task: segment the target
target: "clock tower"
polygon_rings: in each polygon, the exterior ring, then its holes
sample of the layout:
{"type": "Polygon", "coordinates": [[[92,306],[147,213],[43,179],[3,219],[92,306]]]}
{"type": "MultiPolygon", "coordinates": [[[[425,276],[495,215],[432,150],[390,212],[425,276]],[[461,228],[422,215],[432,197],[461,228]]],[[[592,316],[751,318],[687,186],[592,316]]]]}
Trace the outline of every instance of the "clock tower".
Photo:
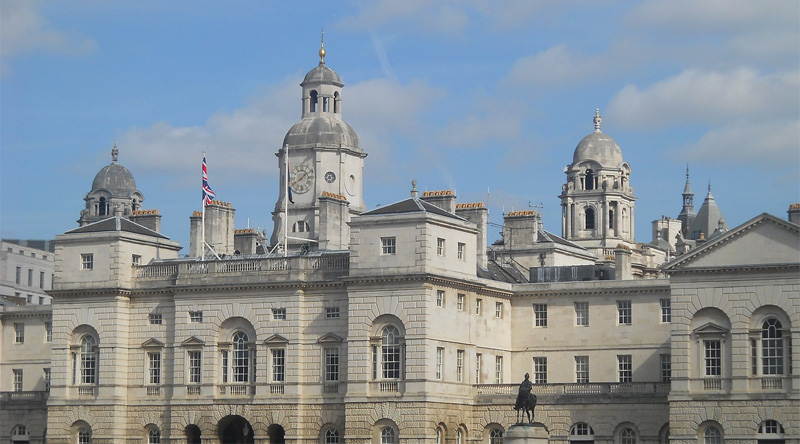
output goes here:
{"type": "MultiPolygon", "coordinates": [[[[362,191],[363,165],[366,154],[361,148],[357,134],[342,118],[342,89],[344,85],[336,72],[325,65],[324,39],[319,52],[320,60],[318,66],[309,71],[300,85],[302,89],[302,117],[286,134],[282,147],[276,154],[280,171],[280,195],[273,212],[274,229],[269,242],[273,246],[283,242],[284,232],[288,234],[289,249],[304,247],[316,249],[320,240],[320,196],[335,196],[338,200],[348,202],[347,211],[340,215],[345,219],[337,222],[344,226],[351,215],[362,213],[365,209],[362,191]],[[287,174],[291,192],[289,197],[286,191],[287,174]]],[[[332,222],[330,215],[322,219],[332,222]]]]}

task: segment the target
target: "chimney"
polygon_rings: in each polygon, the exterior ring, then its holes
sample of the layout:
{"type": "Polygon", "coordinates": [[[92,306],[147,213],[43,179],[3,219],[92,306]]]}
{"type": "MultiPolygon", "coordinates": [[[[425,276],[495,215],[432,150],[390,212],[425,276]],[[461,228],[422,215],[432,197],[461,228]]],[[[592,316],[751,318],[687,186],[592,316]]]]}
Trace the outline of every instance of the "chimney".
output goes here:
{"type": "Polygon", "coordinates": [[[158,210],[137,210],[132,212],[130,219],[131,221],[143,226],[156,232],[160,233],[161,221],[161,216],[158,210]]]}
{"type": "MultiPolygon", "coordinates": [[[[226,255],[234,254],[234,216],[235,210],[230,203],[215,200],[206,206],[205,223],[205,241],[219,256],[226,255]]],[[[190,248],[189,255],[192,257],[201,257],[203,252],[201,243],[202,239],[201,224],[202,226],[202,213],[196,210],[190,218],[190,248]]],[[[206,256],[213,255],[207,248],[206,256]]]]}
{"type": "Polygon", "coordinates": [[[788,216],[788,220],[793,223],[800,225],[800,203],[790,204],[788,211],[787,210],[788,216]]]}
{"type": "Polygon", "coordinates": [[[455,214],[468,220],[476,225],[478,232],[476,242],[476,259],[478,264],[483,268],[487,268],[487,233],[488,211],[483,202],[475,202],[473,203],[463,203],[455,205],[455,214]]]}
{"type": "Polygon", "coordinates": [[[515,211],[509,212],[504,215],[503,233],[504,246],[508,249],[514,249],[531,247],[535,243],[539,221],[537,213],[532,210],[525,210],[523,211],[515,211]]]}
{"type": "Polygon", "coordinates": [[[456,196],[453,190],[439,190],[437,191],[425,191],[422,195],[421,200],[432,204],[452,214],[456,214],[456,196]]]}
{"type": "Polygon", "coordinates": [[[256,241],[258,234],[256,229],[250,228],[244,229],[236,229],[234,232],[234,254],[249,255],[256,254],[256,241]]]}
{"type": "Polygon", "coordinates": [[[615,254],[615,280],[629,280],[633,279],[631,265],[631,258],[632,254],[630,249],[621,244],[614,250],[615,254]]]}
{"type": "Polygon", "coordinates": [[[349,203],[344,196],[324,191],[318,199],[319,207],[319,225],[318,230],[320,250],[343,250],[349,247],[350,234],[349,229],[349,203]]]}

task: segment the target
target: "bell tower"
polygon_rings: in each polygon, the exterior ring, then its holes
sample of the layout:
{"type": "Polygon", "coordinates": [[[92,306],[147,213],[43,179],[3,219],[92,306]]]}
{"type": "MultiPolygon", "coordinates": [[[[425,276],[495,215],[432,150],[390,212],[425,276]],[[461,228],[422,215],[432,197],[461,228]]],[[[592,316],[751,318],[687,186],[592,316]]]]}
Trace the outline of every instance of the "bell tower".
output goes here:
{"type": "Polygon", "coordinates": [[[319,54],[320,60],[318,66],[309,71],[300,85],[302,89],[302,101],[301,118],[286,134],[282,147],[276,154],[280,171],[280,195],[273,212],[274,229],[269,242],[273,246],[284,242],[284,234],[288,234],[288,245],[290,249],[315,249],[319,247],[320,222],[346,224],[350,216],[365,211],[362,188],[364,158],[368,155],[362,150],[357,134],[342,118],[343,99],[342,94],[343,83],[337,73],[328,67],[325,62],[324,33],[319,54]],[[320,198],[324,194],[348,203],[348,210],[335,219],[330,215],[320,218],[320,198]]]}
{"type": "Polygon", "coordinates": [[[575,149],[572,163],[565,167],[567,181],[562,187],[561,199],[562,205],[562,237],[591,250],[600,257],[606,256],[606,249],[613,248],[620,244],[630,247],[635,245],[634,230],[634,210],[636,198],[633,194],[633,188],[630,184],[631,167],[623,159],[621,150],[613,139],[601,131],[602,118],[597,108],[594,118],[594,131],[581,140],[575,149]]]}

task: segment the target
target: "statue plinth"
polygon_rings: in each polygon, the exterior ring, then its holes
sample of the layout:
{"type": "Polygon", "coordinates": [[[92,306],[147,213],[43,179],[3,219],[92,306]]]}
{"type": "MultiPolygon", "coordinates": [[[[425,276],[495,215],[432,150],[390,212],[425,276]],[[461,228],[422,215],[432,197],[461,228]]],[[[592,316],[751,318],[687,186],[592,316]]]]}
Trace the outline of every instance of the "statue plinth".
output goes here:
{"type": "Polygon", "coordinates": [[[549,433],[542,424],[515,424],[508,428],[504,435],[504,444],[549,444],[549,433]]]}

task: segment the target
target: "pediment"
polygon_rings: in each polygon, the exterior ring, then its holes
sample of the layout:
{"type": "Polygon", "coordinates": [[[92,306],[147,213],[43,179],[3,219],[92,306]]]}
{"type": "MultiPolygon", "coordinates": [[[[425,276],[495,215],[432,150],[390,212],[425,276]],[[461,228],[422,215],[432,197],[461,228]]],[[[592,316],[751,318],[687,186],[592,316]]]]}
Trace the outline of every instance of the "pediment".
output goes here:
{"type": "Polygon", "coordinates": [[[286,338],[276,334],[267,338],[264,342],[265,344],[272,345],[277,345],[286,344],[289,342],[286,338]]]}
{"type": "Polygon", "coordinates": [[[205,345],[205,342],[198,338],[194,336],[190,336],[190,337],[183,341],[182,341],[181,345],[184,346],[201,346],[205,345]]]}
{"type": "Polygon", "coordinates": [[[765,213],[714,239],[665,265],[665,271],[686,271],[694,269],[719,269],[735,267],[748,267],[773,266],[800,263],[800,227],[771,215],[765,213]]]}
{"type": "Polygon", "coordinates": [[[694,333],[700,335],[723,335],[728,333],[728,330],[716,324],[712,323],[707,323],[699,327],[694,330],[694,333]]]}
{"type": "Polygon", "coordinates": [[[150,338],[140,345],[144,348],[162,348],[166,345],[164,343],[154,338],[150,338]]]}
{"type": "Polygon", "coordinates": [[[340,337],[339,336],[332,333],[329,333],[322,336],[318,339],[318,343],[341,343],[344,339],[340,337]]]}

